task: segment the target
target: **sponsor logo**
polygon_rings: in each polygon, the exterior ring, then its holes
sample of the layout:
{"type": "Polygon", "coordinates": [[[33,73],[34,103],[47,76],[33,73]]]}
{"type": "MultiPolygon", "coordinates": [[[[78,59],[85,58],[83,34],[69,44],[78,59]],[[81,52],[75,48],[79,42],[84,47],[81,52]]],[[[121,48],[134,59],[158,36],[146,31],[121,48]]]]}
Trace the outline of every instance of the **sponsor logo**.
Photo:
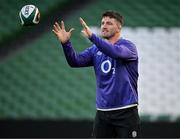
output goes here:
{"type": "Polygon", "coordinates": [[[111,70],[112,69],[112,74],[115,74],[115,68],[114,67],[112,68],[112,65],[110,61],[108,60],[104,60],[106,61],[103,61],[101,65],[101,69],[103,73],[109,73],[111,70]]]}

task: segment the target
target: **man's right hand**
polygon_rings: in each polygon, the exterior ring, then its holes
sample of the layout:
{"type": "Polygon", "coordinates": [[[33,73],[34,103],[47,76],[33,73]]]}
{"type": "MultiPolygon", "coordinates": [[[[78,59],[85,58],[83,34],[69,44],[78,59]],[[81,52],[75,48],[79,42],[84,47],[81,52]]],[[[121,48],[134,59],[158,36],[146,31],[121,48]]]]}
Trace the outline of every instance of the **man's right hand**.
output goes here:
{"type": "Polygon", "coordinates": [[[71,28],[68,32],[65,30],[64,22],[62,20],[60,26],[56,21],[55,24],[53,26],[53,30],[52,30],[55,34],[61,43],[65,43],[66,42],[70,39],[71,35],[71,33],[74,29],[75,28],[71,28]]]}

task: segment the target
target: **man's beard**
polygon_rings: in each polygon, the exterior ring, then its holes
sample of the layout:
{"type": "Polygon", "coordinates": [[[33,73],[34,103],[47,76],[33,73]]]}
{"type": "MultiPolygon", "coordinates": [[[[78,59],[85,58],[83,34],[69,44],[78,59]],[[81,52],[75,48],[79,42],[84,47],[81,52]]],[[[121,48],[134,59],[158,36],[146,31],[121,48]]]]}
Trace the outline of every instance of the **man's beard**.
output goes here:
{"type": "Polygon", "coordinates": [[[103,38],[108,40],[112,38],[114,35],[115,34],[109,34],[111,35],[107,35],[103,36],[102,34],[102,36],[103,38]]]}
{"type": "Polygon", "coordinates": [[[114,32],[110,30],[102,30],[102,32],[101,33],[103,38],[108,40],[115,36],[115,32],[114,32]]]}

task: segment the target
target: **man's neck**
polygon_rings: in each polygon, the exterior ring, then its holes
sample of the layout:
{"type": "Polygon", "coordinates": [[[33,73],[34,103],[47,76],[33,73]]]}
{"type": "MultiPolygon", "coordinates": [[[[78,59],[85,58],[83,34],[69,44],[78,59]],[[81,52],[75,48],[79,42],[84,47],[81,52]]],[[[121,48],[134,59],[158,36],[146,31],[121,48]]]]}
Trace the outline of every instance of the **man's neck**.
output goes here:
{"type": "Polygon", "coordinates": [[[116,34],[116,35],[109,39],[108,38],[108,42],[112,43],[110,44],[115,44],[120,38],[120,34],[116,34]]]}

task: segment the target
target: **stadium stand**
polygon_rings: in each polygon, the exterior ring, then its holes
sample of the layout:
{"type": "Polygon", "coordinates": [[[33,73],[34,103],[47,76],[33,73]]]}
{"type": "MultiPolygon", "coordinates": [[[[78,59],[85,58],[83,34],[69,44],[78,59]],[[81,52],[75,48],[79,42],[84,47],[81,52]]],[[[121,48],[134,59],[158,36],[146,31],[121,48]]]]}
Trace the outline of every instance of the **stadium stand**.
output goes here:
{"type": "MultiPolygon", "coordinates": [[[[180,58],[179,54],[180,46],[180,20],[178,19],[180,15],[179,9],[180,1],[176,0],[168,1],[170,0],[140,0],[133,2],[130,0],[115,0],[111,2],[97,0],[97,1],[73,13],[65,22],[67,28],[75,27],[75,30],[72,37],[72,42],[78,52],[91,45],[88,41],[80,35],[81,28],[78,19],[81,15],[90,26],[99,29],[101,15],[103,11],[111,9],[119,11],[125,16],[125,23],[122,36],[134,41],[138,47],[140,59],[140,73],[139,86],[140,108],[140,112],[142,119],[146,121],[163,120],[175,121],[180,119],[180,113],[178,110],[180,107],[179,99],[180,95],[178,88],[180,84],[180,78],[177,77],[180,72],[180,58]]],[[[93,119],[95,112],[95,77],[92,68],[73,69],[69,67],[64,57],[63,52],[59,43],[52,32],[46,32],[35,40],[30,42],[27,47],[9,56],[0,63],[0,118],[29,118],[40,119],[45,118],[60,119],[93,119]]],[[[13,15],[13,19],[6,16],[0,16],[0,25],[2,26],[7,22],[9,23],[7,28],[2,28],[0,42],[7,35],[13,35],[14,30],[20,30],[19,23],[13,25],[11,21],[18,21],[17,17],[13,15]]],[[[52,5],[47,0],[44,2],[37,2],[38,6],[42,8],[45,13],[50,14],[49,8],[57,6],[58,0],[54,1],[52,5]]],[[[13,11],[7,14],[10,15],[18,12],[18,9],[24,4],[23,0],[22,3],[16,4],[15,2],[10,6],[13,11]]],[[[3,1],[4,8],[0,13],[6,9],[8,1],[3,1]]]]}

